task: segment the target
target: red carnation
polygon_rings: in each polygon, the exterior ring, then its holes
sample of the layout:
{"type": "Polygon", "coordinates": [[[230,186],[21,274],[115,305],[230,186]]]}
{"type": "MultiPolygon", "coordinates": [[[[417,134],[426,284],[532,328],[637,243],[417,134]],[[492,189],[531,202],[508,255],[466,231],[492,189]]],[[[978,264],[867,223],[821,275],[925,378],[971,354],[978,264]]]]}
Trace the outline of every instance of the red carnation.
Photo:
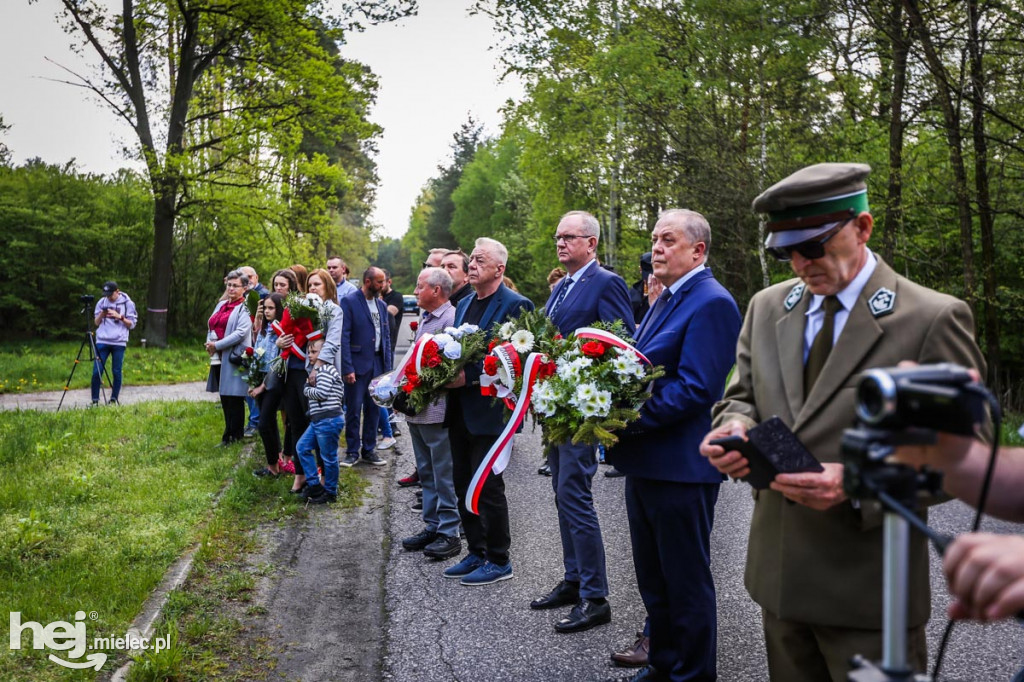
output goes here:
{"type": "Polygon", "coordinates": [[[498,372],[499,360],[494,356],[489,356],[491,355],[485,357],[483,367],[485,373],[489,376],[496,376],[498,372]]]}
{"type": "Polygon", "coordinates": [[[488,352],[492,351],[497,345],[498,343],[497,339],[493,339],[489,342],[488,347],[488,352]]]}
{"type": "Polygon", "coordinates": [[[404,373],[407,380],[410,381],[418,381],[418,375],[413,364],[409,363],[411,364],[406,365],[404,373]]]}
{"type": "MultiPolygon", "coordinates": [[[[424,345],[423,350],[422,357],[427,360],[437,357],[440,349],[438,344],[432,339],[424,345]]],[[[430,366],[436,366],[435,364],[430,366]]]]}
{"type": "Polygon", "coordinates": [[[562,340],[563,338],[563,337],[560,333],[556,333],[554,337],[552,338],[555,340],[562,340]]]}
{"type": "Polygon", "coordinates": [[[410,326],[411,330],[415,332],[418,328],[418,321],[414,320],[410,322],[410,326]]]}
{"type": "Polygon", "coordinates": [[[407,382],[402,385],[402,389],[405,393],[410,394],[415,390],[416,386],[411,382],[407,382]]]}
{"type": "Polygon", "coordinates": [[[583,344],[580,351],[585,355],[591,357],[600,357],[606,352],[606,347],[601,342],[595,341],[590,341],[583,344]]]}
{"type": "Polygon", "coordinates": [[[441,358],[436,354],[428,358],[425,358],[424,364],[429,368],[434,368],[440,365],[442,362],[441,358]]]}

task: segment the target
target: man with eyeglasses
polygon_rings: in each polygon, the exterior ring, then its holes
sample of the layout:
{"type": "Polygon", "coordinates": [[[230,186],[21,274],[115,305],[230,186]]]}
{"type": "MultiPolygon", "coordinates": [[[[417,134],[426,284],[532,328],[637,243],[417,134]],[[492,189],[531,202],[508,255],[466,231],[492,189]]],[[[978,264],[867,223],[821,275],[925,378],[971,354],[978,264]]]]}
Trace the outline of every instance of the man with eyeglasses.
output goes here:
{"type": "MultiPolygon", "coordinates": [[[[607,600],[608,590],[604,548],[597,514],[593,504],[592,480],[598,466],[595,448],[591,445],[566,442],[549,446],[547,453],[547,463],[551,473],[563,553],[564,577],[549,593],[532,601],[530,605],[532,609],[551,609],[572,605],[568,614],[554,624],[555,631],[563,633],[576,632],[611,622],[611,610],[607,600]]],[[[595,256],[601,228],[596,218],[585,211],[571,211],[562,217],[555,230],[554,241],[557,257],[568,274],[552,288],[545,311],[566,338],[578,328],[591,326],[596,322],[624,322],[629,333],[633,331],[633,317],[626,283],[621,277],[600,267],[595,256]]]]}
{"type": "MultiPolygon", "coordinates": [[[[850,656],[858,652],[873,661],[882,657],[882,584],[883,548],[882,515],[877,505],[850,501],[843,493],[839,438],[854,416],[854,387],[861,371],[911,360],[921,363],[952,362],[983,371],[983,359],[975,341],[972,314],[965,302],[914,283],[899,275],[867,247],[874,223],[868,205],[866,180],[871,168],[865,164],[825,163],[803,168],[766,190],[752,202],[755,211],[768,213],[767,251],[787,263],[798,277],[757,293],[750,302],[737,346],[737,366],[722,401],[713,408],[714,427],[701,444],[701,451],[721,473],[738,478],[749,473],[748,461],[739,453],[708,444],[713,438],[741,435],[758,423],[776,414],[823,464],[822,473],[779,474],[767,489],[756,491],[744,583],[761,608],[771,680],[792,682],[846,679],[850,656]]],[[[924,537],[915,533],[911,541],[911,567],[907,641],[909,663],[922,672],[927,660],[925,631],[930,605],[927,545],[924,537]]]]}

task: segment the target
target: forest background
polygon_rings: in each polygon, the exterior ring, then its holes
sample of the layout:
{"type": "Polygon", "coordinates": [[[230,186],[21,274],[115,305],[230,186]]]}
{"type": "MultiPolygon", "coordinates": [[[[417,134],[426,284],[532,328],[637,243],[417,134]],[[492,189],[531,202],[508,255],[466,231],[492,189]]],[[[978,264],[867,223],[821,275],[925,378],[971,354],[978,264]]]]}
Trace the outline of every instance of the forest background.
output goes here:
{"type": "Polygon", "coordinates": [[[847,1],[571,0],[479,0],[473,10],[491,17],[500,34],[503,65],[526,85],[523,100],[508,104],[500,133],[488,138],[471,118],[453,134],[450,156],[425,183],[400,240],[381,236],[367,218],[375,200],[375,144],[383,132],[371,119],[377,80],[366,66],[339,56],[346,34],[417,11],[413,0],[324,4],[315,0],[176,0],[124,0],[114,15],[102,4],[62,0],[69,40],[102,56],[103,70],[68,77],[92,89],[135,130],[129,151],[146,169],[101,176],[31,160],[16,166],[0,140],[0,338],[72,337],[82,330],[78,298],[113,276],[146,313],[140,334],[156,345],[201,334],[228,269],[249,263],[265,277],[292,262],[321,267],[327,255],[342,254],[356,277],[370,263],[391,269],[397,289],[407,292],[429,247],[471,247],[477,236],[493,236],[510,248],[508,274],[536,303],[547,299],[546,274],[557,262],[551,240],[558,217],[568,209],[590,210],[603,222],[600,257],[633,284],[659,210],[682,206],[705,213],[713,229],[711,265],[742,305],[760,288],[792,275],[763,252],[764,228],[749,203],[761,190],[804,165],[826,160],[870,163],[869,197],[876,223],[871,248],[909,278],[964,299],[971,305],[993,384],[1008,408],[1024,407],[1024,239],[1024,40],[1024,6],[1015,2],[847,1]]]}

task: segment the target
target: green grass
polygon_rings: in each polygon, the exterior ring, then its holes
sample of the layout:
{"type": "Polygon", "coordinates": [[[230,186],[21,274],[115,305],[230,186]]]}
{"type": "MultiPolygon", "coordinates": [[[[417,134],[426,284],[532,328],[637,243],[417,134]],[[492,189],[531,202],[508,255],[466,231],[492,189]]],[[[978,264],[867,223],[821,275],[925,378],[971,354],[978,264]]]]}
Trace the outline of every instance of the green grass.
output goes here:
{"type": "MultiPolygon", "coordinates": [[[[61,390],[68,378],[81,345],[81,341],[32,341],[28,342],[1,342],[0,348],[0,393],[19,393],[61,390]]],[[[179,341],[164,349],[148,347],[143,349],[135,342],[130,343],[126,352],[123,368],[123,381],[125,385],[147,385],[202,381],[206,379],[210,360],[199,339],[192,342],[179,341]]],[[[86,346],[81,361],[75,370],[70,388],[87,388],[90,384],[92,368],[88,358],[89,350],[86,346]]]]}
{"type": "MultiPolygon", "coordinates": [[[[154,403],[103,411],[73,410],[61,413],[15,412],[0,413],[0,535],[0,612],[21,611],[23,622],[74,621],[75,611],[96,612],[97,619],[86,621],[88,637],[122,635],[169,565],[199,537],[201,525],[210,517],[211,501],[235,468],[241,446],[213,449],[223,427],[221,411],[216,405],[195,403],[154,403]]],[[[0,660],[0,679],[92,679],[96,671],[69,671],[46,660],[47,650],[32,650],[30,633],[23,634],[23,648],[0,660]]],[[[109,673],[114,663],[109,660],[102,670],[109,673]]]]}
{"type": "MultiPolygon", "coordinates": [[[[296,497],[285,493],[291,484],[291,476],[275,480],[241,475],[228,488],[209,522],[203,527],[191,574],[182,587],[171,592],[157,631],[161,635],[170,634],[175,645],[170,652],[157,656],[144,655],[129,673],[129,682],[148,682],[162,680],[186,680],[198,682],[215,679],[248,680],[280,679],[274,672],[278,642],[246,635],[254,620],[267,614],[267,608],[255,599],[255,590],[259,579],[295,569],[289,566],[254,562],[250,554],[258,549],[258,540],[252,530],[258,525],[285,521],[311,513],[319,515],[330,513],[322,508],[308,513],[296,497]]],[[[342,469],[339,476],[338,505],[348,507],[360,505],[368,484],[365,478],[353,469],[342,469]]],[[[243,468],[254,468],[262,462],[262,454],[257,453],[243,468]]]]}

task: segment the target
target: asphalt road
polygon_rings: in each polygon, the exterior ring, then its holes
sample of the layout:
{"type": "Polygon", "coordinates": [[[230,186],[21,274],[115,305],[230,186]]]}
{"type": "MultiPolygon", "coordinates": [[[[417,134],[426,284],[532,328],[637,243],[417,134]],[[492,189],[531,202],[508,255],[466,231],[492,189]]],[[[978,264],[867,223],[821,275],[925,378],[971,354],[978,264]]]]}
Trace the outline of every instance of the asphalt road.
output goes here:
{"type": "MultiPolygon", "coordinates": [[[[464,587],[441,576],[441,570],[456,561],[436,562],[401,549],[400,539],[422,529],[418,514],[409,509],[415,498],[412,489],[393,489],[387,527],[391,542],[384,582],[386,623],[383,678],[402,681],[438,680],[581,681],[618,679],[630,671],[611,667],[608,653],[632,642],[644,616],[631,561],[622,478],[605,478],[603,465],[594,481],[594,494],[605,542],[613,613],[613,623],[582,633],[561,635],[551,627],[564,611],[531,611],[527,604],[553,587],[562,576],[560,544],[550,479],[536,474],[540,461],[540,432],[527,429],[517,439],[512,459],[505,476],[511,516],[513,579],[485,587],[464,587]]],[[[753,502],[746,484],[726,483],[721,488],[712,540],[712,564],[718,596],[718,671],[722,681],[758,681],[768,679],[758,611],[742,585],[747,533],[753,502]]],[[[1009,680],[1023,664],[1024,638],[1017,624],[986,625],[960,624],[955,628],[943,665],[943,679],[980,680],[1009,680]]],[[[937,561],[933,563],[933,617],[928,629],[932,662],[945,624],[946,592],[937,561]]],[[[939,529],[957,533],[969,528],[972,510],[956,501],[934,510],[931,523],[939,529]]],[[[412,471],[413,460],[407,434],[402,434],[393,472],[396,479],[412,471]]],[[[1024,531],[1021,526],[986,521],[986,529],[1010,532],[1024,531]]]]}

